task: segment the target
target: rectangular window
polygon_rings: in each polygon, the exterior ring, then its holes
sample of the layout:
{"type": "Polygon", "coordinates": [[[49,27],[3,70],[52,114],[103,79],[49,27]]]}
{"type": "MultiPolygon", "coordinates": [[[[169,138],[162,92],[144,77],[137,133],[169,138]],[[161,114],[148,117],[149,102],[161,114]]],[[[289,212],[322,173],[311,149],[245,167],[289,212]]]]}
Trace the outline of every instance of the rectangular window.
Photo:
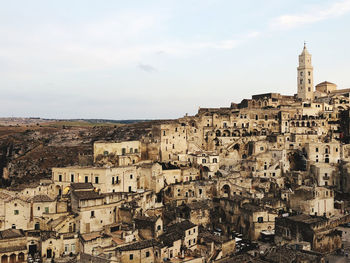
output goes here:
{"type": "Polygon", "coordinates": [[[49,207],[45,207],[45,213],[49,213],[49,207]]]}
{"type": "Polygon", "coordinates": [[[62,175],[60,173],[58,176],[58,181],[61,182],[62,182],[62,175]]]}
{"type": "Polygon", "coordinates": [[[114,177],[112,177],[112,184],[114,184],[114,177]]]}
{"type": "Polygon", "coordinates": [[[131,179],[133,179],[133,175],[131,173],[130,178],[131,179]]]}
{"type": "Polygon", "coordinates": [[[74,182],[74,174],[71,174],[71,182],[74,182]]]}
{"type": "Polygon", "coordinates": [[[67,243],[65,246],[65,252],[68,252],[69,250],[69,245],[67,243]]]}
{"type": "Polygon", "coordinates": [[[98,184],[99,182],[99,177],[95,177],[95,183],[98,184]]]}
{"type": "Polygon", "coordinates": [[[133,254],[130,254],[129,256],[129,260],[133,260],[133,254]]]}
{"type": "Polygon", "coordinates": [[[258,221],[259,223],[263,223],[263,217],[258,217],[258,221]]]}
{"type": "Polygon", "coordinates": [[[146,257],[149,257],[150,256],[150,252],[148,250],[146,253],[146,257]]]}
{"type": "Polygon", "coordinates": [[[75,253],[75,244],[72,244],[71,247],[71,252],[74,253],[75,253]]]}
{"type": "Polygon", "coordinates": [[[18,215],[19,214],[19,210],[14,210],[14,215],[18,215]]]}
{"type": "Polygon", "coordinates": [[[85,183],[88,183],[88,176],[85,176],[85,183]]]}
{"type": "Polygon", "coordinates": [[[94,211],[91,211],[91,218],[94,218],[95,216],[95,215],[94,211]]]}

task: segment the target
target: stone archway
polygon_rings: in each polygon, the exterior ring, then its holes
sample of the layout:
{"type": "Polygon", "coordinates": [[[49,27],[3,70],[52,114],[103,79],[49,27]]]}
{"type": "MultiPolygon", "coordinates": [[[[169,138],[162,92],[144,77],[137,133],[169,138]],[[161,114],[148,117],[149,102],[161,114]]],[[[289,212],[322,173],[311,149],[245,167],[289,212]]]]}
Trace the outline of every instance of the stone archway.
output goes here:
{"type": "Polygon", "coordinates": [[[230,195],[230,186],[227,184],[225,184],[221,189],[221,195],[224,197],[229,197],[230,195]]]}
{"type": "Polygon", "coordinates": [[[22,252],[18,254],[18,262],[25,262],[25,256],[23,252],[22,252]]]}
{"type": "Polygon", "coordinates": [[[7,255],[3,255],[1,258],[1,263],[8,263],[8,256],[7,255]]]}
{"type": "Polygon", "coordinates": [[[52,258],[52,250],[53,249],[49,248],[47,250],[47,258],[52,258]]]}
{"type": "Polygon", "coordinates": [[[16,254],[11,254],[9,258],[9,263],[16,263],[17,262],[16,259],[16,254]]]}

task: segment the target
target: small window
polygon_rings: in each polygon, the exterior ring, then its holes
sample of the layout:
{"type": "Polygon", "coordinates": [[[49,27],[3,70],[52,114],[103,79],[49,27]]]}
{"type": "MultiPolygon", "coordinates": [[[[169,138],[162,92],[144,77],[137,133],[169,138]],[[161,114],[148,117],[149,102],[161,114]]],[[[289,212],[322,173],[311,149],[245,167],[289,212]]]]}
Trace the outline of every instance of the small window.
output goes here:
{"type": "Polygon", "coordinates": [[[150,256],[150,252],[148,250],[146,253],[146,257],[149,257],[150,256]]]}
{"type": "Polygon", "coordinates": [[[131,173],[130,178],[131,179],[133,179],[133,175],[131,173]]]}
{"type": "Polygon", "coordinates": [[[99,177],[95,177],[95,183],[98,184],[99,184],[99,177]]]}
{"type": "Polygon", "coordinates": [[[58,177],[59,182],[62,182],[62,175],[60,174],[58,175],[59,179],[58,177]]]}
{"type": "Polygon", "coordinates": [[[263,221],[263,217],[258,217],[258,223],[263,223],[264,219],[263,221]]]}
{"type": "Polygon", "coordinates": [[[88,176],[85,176],[85,183],[88,183],[88,176]]]}
{"type": "Polygon", "coordinates": [[[108,151],[104,151],[104,156],[108,156],[109,152],[108,151]]]}
{"type": "Polygon", "coordinates": [[[206,163],[206,159],[202,159],[202,163],[206,163]]]}
{"type": "Polygon", "coordinates": [[[95,216],[95,215],[94,211],[91,211],[91,218],[94,218],[95,216]]]}
{"type": "Polygon", "coordinates": [[[49,213],[49,207],[45,207],[45,213],[49,213]]]}
{"type": "Polygon", "coordinates": [[[36,209],[39,211],[40,211],[40,206],[36,209]]]}
{"type": "Polygon", "coordinates": [[[74,174],[71,174],[71,182],[74,182],[74,174]]]}
{"type": "MultiPolygon", "coordinates": [[[[129,256],[129,260],[133,260],[133,254],[130,254],[129,256]]],[[[165,132],[164,131],[164,133],[165,133],[165,132]]]]}
{"type": "Polygon", "coordinates": [[[19,215],[19,210],[14,210],[14,215],[19,215]]]}

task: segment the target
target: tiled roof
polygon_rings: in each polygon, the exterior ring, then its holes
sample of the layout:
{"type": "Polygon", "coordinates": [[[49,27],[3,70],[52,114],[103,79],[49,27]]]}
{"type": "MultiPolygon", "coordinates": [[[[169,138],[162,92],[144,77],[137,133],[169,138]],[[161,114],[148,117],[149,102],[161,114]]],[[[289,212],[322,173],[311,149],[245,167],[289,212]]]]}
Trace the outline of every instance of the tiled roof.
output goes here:
{"type": "Polygon", "coordinates": [[[85,242],[89,241],[102,237],[101,233],[99,232],[90,232],[92,233],[82,234],[81,237],[85,242]]]}
{"type": "Polygon", "coordinates": [[[151,247],[158,246],[158,248],[161,244],[155,240],[153,239],[149,239],[151,240],[146,240],[140,241],[124,246],[116,248],[117,251],[128,251],[139,250],[151,247]]]}
{"type": "Polygon", "coordinates": [[[23,237],[25,236],[23,230],[17,229],[8,229],[6,230],[0,231],[0,239],[7,239],[14,238],[23,237]]]}
{"type": "Polygon", "coordinates": [[[97,199],[102,199],[104,198],[103,195],[101,195],[94,191],[74,191],[73,193],[76,197],[78,200],[82,200],[97,199]]]}
{"type": "Polygon", "coordinates": [[[177,223],[171,225],[167,227],[167,232],[178,232],[180,233],[197,226],[188,220],[184,220],[184,221],[177,223]]]}
{"type": "Polygon", "coordinates": [[[32,199],[33,202],[50,202],[55,201],[49,197],[50,196],[44,195],[35,195],[32,199]]]}
{"type": "Polygon", "coordinates": [[[72,182],[71,187],[73,190],[84,189],[92,189],[94,188],[92,183],[73,183],[72,182]]]}
{"type": "Polygon", "coordinates": [[[136,227],[139,228],[150,226],[154,226],[154,225],[158,219],[158,217],[154,216],[149,217],[143,216],[142,217],[138,217],[134,219],[136,227]]]}
{"type": "Polygon", "coordinates": [[[0,253],[6,253],[10,252],[23,251],[23,250],[26,251],[27,249],[26,245],[21,245],[23,246],[9,246],[1,248],[0,246],[0,253]]]}

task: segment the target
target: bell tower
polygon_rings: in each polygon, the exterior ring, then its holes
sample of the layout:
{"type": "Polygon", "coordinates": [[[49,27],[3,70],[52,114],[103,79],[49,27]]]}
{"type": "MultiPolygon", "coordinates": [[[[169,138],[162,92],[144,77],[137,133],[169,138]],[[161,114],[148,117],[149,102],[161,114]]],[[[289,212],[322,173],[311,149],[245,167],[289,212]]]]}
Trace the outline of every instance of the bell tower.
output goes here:
{"type": "Polygon", "coordinates": [[[298,90],[297,97],[303,101],[312,101],[314,97],[313,73],[313,67],[311,61],[311,55],[308,51],[306,47],[306,43],[304,41],[304,47],[302,52],[299,56],[299,65],[297,69],[297,75],[298,73],[297,80],[298,90]]]}

